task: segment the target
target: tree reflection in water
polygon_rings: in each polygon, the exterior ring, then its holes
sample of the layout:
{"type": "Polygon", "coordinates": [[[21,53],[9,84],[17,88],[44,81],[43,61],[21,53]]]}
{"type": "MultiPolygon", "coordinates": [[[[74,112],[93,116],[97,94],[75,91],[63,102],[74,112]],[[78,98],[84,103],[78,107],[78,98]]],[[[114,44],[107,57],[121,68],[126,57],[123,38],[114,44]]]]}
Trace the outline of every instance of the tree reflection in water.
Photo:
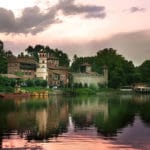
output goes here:
{"type": "MultiPolygon", "coordinates": [[[[126,138],[131,139],[126,135],[131,135],[126,131],[130,130],[130,133],[135,132],[134,128],[145,130],[148,134],[150,131],[149,125],[150,123],[150,98],[148,95],[144,96],[138,95],[112,95],[110,96],[81,97],[53,97],[46,100],[42,99],[16,100],[5,100],[1,99],[0,108],[0,145],[2,149],[3,140],[10,138],[15,133],[21,138],[29,142],[35,141],[46,142],[52,141],[54,137],[57,139],[59,139],[65,135],[69,140],[73,135],[82,134],[85,138],[85,133],[94,138],[105,139],[113,139],[113,145],[122,144],[129,145],[132,147],[138,148],[133,143],[141,142],[133,136],[132,142],[126,138]],[[136,125],[140,124],[141,126],[136,125]]],[[[142,142],[146,141],[143,145],[148,143],[150,138],[150,133],[149,135],[145,134],[141,134],[143,139],[142,142]]],[[[79,136],[75,139],[80,141],[79,136]]]]}

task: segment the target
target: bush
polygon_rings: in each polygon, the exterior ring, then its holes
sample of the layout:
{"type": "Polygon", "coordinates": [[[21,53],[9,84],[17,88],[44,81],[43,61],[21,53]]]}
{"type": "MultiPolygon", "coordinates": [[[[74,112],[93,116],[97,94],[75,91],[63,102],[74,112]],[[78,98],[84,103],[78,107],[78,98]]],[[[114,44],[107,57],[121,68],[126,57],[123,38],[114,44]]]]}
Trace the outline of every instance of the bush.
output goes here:
{"type": "Polygon", "coordinates": [[[78,87],[80,88],[84,87],[82,85],[82,83],[79,83],[78,87]]]}
{"type": "Polygon", "coordinates": [[[41,86],[44,87],[48,86],[47,85],[47,81],[46,80],[42,80],[41,82],[41,86]]]}
{"type": "Polygon", "coordinates": [[[73,86],[74,88],[78,88],[78,83],[74,83],[73,86]]]}
{"type": "Polygon", "coordinates": [[[0,92],[7,93],[9,93],[14,92],[14,88],[10,86],[0,86],[0,92]]]}
{"type": "Polygon", "coordinates": [[[79,95],[91,95],[96,94],[96,91],[89,88],[79,88],[81,89],[76,89],[76,94],[79,95]]]}
{"type": "Polygon", "coordinates": [[[107,87],[106,86],[106,85],[98,83],[98,85],[99,89],[107,87]]]}
{"type": "Polygon", "coordinates": [[[34,80],[29,79],[27,81],[26,79],[26,84],[29,88],[30,87],[34,86],[34,80]]]}
{"type": "Polygon", "coordinates": [[[85,88],[88,88],[88,84],[86,82],[84,85],[85,88]]]}
{"type": "Polygon", "coordinates": [[[97,89],[98,91],[98,87],[93,84],[90,84],[89,88],[96,91],[97,89]]]}
{"type": "Polygon", "coordinates": [[[15,87],[17,80],[15,79],[13,79],[5,77],[0,76],[0,85],[3,86],[8,86],[15,87]]]}
{"type": "Polygon", "coordinates": [[[41,80],[39,79],[35,79],[34,82],[35,86],[41,86],[41,80]]]}

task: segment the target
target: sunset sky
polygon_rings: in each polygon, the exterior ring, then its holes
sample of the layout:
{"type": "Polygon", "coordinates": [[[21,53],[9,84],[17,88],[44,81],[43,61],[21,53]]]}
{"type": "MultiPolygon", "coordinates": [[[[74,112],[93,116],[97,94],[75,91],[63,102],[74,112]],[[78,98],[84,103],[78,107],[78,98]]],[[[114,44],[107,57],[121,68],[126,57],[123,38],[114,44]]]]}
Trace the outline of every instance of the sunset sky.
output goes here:
{"type": "Polygon", "coordinates": [[[17,54],[22,51],[30,45],[34,45],[39,44],[47,45],[52,48],[58,48],[69,54],[70,59],[75,53],[79,56],[88,56],[95,55],[97,51],[102,49],[111,47],[118,50],[118,53],[121,54],[129,60],[133,61],[135,65],[139,65],[145,60],[150,58],[150,0],[127,0],[123,1],[119,0],[0,0],[0,39],[5,43],[5,49],[9,49],[13,51],[13,53],[17,54]]]}

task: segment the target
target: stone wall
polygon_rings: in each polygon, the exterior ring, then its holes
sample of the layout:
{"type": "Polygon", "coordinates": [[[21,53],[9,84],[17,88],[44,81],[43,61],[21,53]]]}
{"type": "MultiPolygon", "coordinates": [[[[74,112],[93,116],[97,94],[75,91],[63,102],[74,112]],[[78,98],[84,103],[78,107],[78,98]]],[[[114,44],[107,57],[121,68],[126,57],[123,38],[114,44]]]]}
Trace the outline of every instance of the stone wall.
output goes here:
{"type": "Polygon", "coordinates": [[[107,79],[104,75],[96,74],[98,75],[93,75],[85,73],[72,73],[73,79],[73,83],[78,83],[78,84],[82,83],[83,87],[86,83],[88,86],[93,85],[97,87],[100,85],[98,84],[102,85],[106,85],[108,83],[107,79]]]}
{"type": "Polygon", "coordinates": [[[37,68],[36,73],[36,77],[42,79],[46,80],[48,76],[47,69],[48,68],[37,68]]]}

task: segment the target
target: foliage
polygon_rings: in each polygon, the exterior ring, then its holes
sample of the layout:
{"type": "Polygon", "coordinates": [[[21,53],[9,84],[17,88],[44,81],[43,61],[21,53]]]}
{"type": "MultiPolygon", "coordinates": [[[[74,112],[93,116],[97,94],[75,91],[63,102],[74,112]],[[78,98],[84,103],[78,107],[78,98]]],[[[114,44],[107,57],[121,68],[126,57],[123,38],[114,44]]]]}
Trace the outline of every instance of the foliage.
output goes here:
{"type": "Polygon", "coordinates": [[[14,92],[14,88],[16,84],[16,80],[14,79],[12,79],[5,77],[0,76],[0,92],[9,93],[10,92],[14,92]]]}
{"type": "Polygon", "coordinates": [[[7,86],[14,87],[16,84],[16,80],[14,79],[9,78],[0,76],[0,85],[3,86],[7,86]]]}
{"type": "Polygon", "coordinates": [[[141,78],[141,82],[148,83],[150,84],[150,60],[147,60],[143,62],[142,65],[141,64],[138,68],[138,72],[141,78]]]}
{"type": "Polygon", "coordinates": [[[0,92],[5,93],[10,93],[14,92],[14,88],[10,86],[1,86],[0,84],[0,92]]]}
{"type": "Polygon", "coordinates": [[[34,78],[36,79],[31,79],[33,80],[29,79],[25,81],[24,81],[28,88],[29,87],[37,87],[35,86],[39,87],[37,86],[42,87],[46,87],[47,85],[47,81],[45,80],[34,78]]]}
{"type": "Polygon", "coordinates": [[[33,87],[35,84],[33,80],[29,79],[25,81],[26,85],[29,87],[33,87]]]}
{"type": "Polygon", "coordinates": [[[4,73],[3,74],[7,72],[7,58],[5,54],[5,51],[2,49],[0,49],[0,73],[4,73]]]}
{"type": "Polygon", "coordinates": [[[89,64],[94,65],[94,63],[95,57],[77,57],[77,55],[74,55],[73,59],[73,63],[71,65],[70,71],[75,72],[80,72],[80,65],[86,62],[91,63],[89,64]]]}
{"type": "Polygon", "coordinates": [[[60,60],[59,61],[60,66],[69,66],[69,61],[70,61],[67,54],[60,50],[56,49],[52,49],[48,46],[38,45],[34,46],[36,47],[28,46],[29,47],[24,50],[30,55],[37,61],[39,60],[38,52],[42,49],[47,53],[47,55],[56,57],[60,60]]]}
{"type": "Polygon", "coordinates": [[[47,91],[47,89],[50,93],[51,91],[50,87],[48,90],[46,87],[36,86],[32,86],[34,87],[21,87],[22,90],[27,91],[33,93],[31,92],[36,92],[47,91]]]}
{"type": "Polygon", "coordinates": [[[91,64],[92,66],[92,70],[99,73],[103,73],[103,67],[106,66],[108,67],[109,83],[109,87],[117,88],[122,85],[129,85],[133,83],[134,82],[135,68],[132,62],[131,61],[127,61],[124,57],[118,54],[117,55],[117,51],[111,48],[109,49],[105,49],[98,51],[96,56],[88,57],[77,57],[75,54],[74,59],[71,67],[71,71],[76,72],[80,72],[80,66],[81,64],[86,62],[91,64]]]}
{"type": "Polygon", "coordinates": [[[2,48],[4,48],[3,45],[4,45],[2,41],[0,39],[0,73],[2,74],[6,74],[7,72],[7,62],[8,64],[7,58],[11,56],[13,56],[13,54],[10,50],[6,51],[2,48]]]}
{"type": "Polygon", "coordinates": [[[77,88],[76,90],[76,94],[79,95],[91,95],[96,94],[96,91],[92,89],[88,88],[77,88]]]}

